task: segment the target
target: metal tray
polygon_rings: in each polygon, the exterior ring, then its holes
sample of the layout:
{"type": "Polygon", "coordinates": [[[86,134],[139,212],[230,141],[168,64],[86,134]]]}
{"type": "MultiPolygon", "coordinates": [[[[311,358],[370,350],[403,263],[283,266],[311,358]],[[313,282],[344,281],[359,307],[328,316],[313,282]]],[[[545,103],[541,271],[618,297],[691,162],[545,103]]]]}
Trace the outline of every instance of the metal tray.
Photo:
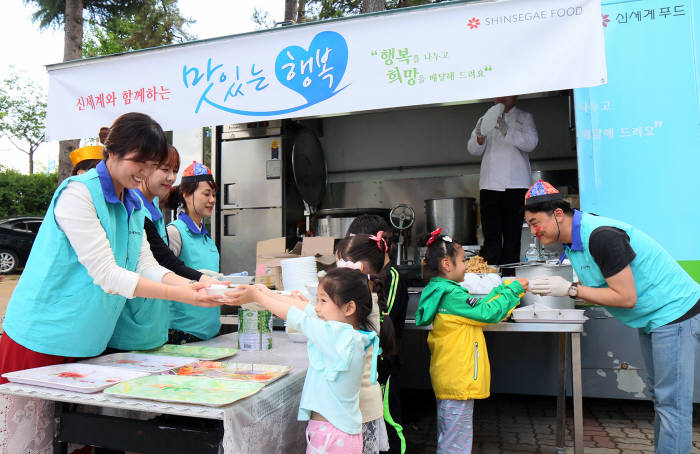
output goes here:
{"type": "Polygon", "coordinates": [[[184,357],[166,356],[138,353],[128,353],[118,353],[101,356],[82,361],[83,364],[97,364],[117,368],[129,369],[152,374],[162,373],[172,369],[196,362],[196,358],[184,357]]]}
{"type": "Polygon", "coordinates": [[[66,363],[6,373],[2,376],[12,382],[47,387],[83,393],[95,393],[123,381],[148,376],[149,373],[120,368],[81,363],[66,363]]]}
{"type": "Polygon", "coordinates": [[[201,361],[192,365],[185,366],[168,372],[168,374],[174,375],[195,377],[196,376],[202,376],[222,380],[234,380],[268,384],[286,375],[290,370],[291,366],[227,362],[201,361]]]}
{"type": "Polygon", "coordinates": [[[227,405],[256,393],[266,385],[259,383],[230,380],[218,380],[206,377],[195,377],[172,375],[153,375],[121,383],[103,391],[108,394],[129,398],[134,398],[167,402],[171,402],[212,406],[220,406],[227,405]]]}

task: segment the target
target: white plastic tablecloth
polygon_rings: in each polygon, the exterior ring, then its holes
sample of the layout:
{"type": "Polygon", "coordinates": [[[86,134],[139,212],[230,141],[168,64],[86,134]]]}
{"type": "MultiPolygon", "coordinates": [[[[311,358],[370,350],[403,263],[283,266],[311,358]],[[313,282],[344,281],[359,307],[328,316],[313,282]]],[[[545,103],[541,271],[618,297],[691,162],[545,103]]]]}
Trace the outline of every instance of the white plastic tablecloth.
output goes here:
{"type": "MultiPolygon", "coordinates": [[[[275,332],[273,336],[273,349],[266,351],[241,351],[231,357],[231,361],[292,366],[290,372],[280,379],[266,386],[254,395],[224,407],[212,407],[122,398],[101,393],[86,394],[34,386],[10,383],[0,385],[0,394],[6,394],[116,409],[135,411],[162,414],[171,414],[223,420],[224,431],[223,448],[226,454],[243,453],[303,453],[306,446],[304,432],[306,423],[297,421],[297,413],[308,362],[305,343],[294,343],[282,332],[275,332]]],[[[237,334],[229,334],[191,345],[218,347],[235,347],[237,343],[237,334]]]]}

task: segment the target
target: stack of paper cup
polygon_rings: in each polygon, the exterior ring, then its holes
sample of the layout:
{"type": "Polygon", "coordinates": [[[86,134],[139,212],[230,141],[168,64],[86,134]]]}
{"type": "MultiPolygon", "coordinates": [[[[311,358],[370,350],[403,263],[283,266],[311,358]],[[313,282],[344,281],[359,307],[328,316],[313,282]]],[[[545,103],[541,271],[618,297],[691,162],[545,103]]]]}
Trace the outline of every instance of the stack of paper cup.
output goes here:
{"type": "Polygon", "coordinates": [[[307,289],[306,284],[312,282],[318,282],[316,263],[315,257],[311,256],[297,258],[283,259],[280,261],[281,265],[283,286],[285,291],[296,290],[306,293],[307,289]]]}

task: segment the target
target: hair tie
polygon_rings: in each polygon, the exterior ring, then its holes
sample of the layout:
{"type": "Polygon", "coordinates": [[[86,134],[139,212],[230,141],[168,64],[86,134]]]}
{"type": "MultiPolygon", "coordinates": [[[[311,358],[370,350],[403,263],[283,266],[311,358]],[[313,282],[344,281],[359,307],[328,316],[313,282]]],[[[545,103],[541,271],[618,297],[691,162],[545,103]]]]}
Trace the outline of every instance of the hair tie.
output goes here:
{"type": "Polygon", "coordinates": [[[361,270],[362,266],[362,263],[358,261],[358,262],[347,261],[343,259],[338,259],[336,265],[339,268],[347,268],[361,270]]]}
{"type": "Polygon", "coordinates": [[[376,241],[377,245],[380,250],[381,251],[386,253],[388,250],[388,245],[386,241],[383,237],[384,231],[379,230],[376,235],[371,235],[370,234],[369,239],[376,241]]]}
{"type": "Polygon", "coordinates": [[[426,247],[431,245],[436,239],[438,239],[442,231],[441,227],[437,228],[437,229],[430,233],[430,237],[426,242],[426,247]]]}

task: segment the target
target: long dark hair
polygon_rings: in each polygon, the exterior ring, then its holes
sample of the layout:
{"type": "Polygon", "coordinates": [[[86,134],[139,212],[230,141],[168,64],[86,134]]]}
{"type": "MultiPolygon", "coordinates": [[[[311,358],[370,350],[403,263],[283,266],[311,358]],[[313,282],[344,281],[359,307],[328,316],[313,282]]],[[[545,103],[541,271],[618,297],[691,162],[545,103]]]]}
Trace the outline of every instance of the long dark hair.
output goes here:
{"type": "Polygon", "coordinates": [[[381,324],[379,328],[380,340],[384,353],[389,355],[395,351],[395,329],[391,318],[387,316],[388,312],[387,301],[387,293],[390,286],[391,278],[389,272],[390,264],[384,265],[387,251],[389,247],[387,242],[383,240],[383,235],[379,232],[375,235],[360,234],[345,238],[338,242],[336,249],[336,255],[341,259],[354,262],[364,262],[369,266],[369,281],[373,282],[374,292],[377,293],[381,324]]]}
{"type": "Polygon", "coordinates": [[[104,145],[103,156],[106,161],[111,153],[122,159],[128,152],[137,151],[136,160],[163,162],[168,156],[167,139],[160,125],[147,114],[132,112],[119,116],[114,122],[110,128],[103,127],[100,131],[100,138],[104,145]]]}
{"type": "MultiPolygon", "coordinates": [[[[184,212],[189,215],[186,203],[183,195],[193,195],[201,182],[185,182],[171,188],[167,196],[160,201],[160,207],[163,209],[177,210],[181,206],[184,212]]],[[[214,192],[218,192],[218,185],[213,181],[206,181],[214,192]]]]}
{"type": "Polygon", "coordinates": [[[425,278],[429,279],[438,275],[440,270],[440,263],[443,258],[448,257],[454,264],[459,247],[457,243],[453,241],[445,241],[446,234],[440,234],[435,236],[433,241],[428,245],[428,240],[433,236],[430,232],[419,235],[418,244],[419,247],[427,247],[423,263],[423,274],[425,278]]]}

